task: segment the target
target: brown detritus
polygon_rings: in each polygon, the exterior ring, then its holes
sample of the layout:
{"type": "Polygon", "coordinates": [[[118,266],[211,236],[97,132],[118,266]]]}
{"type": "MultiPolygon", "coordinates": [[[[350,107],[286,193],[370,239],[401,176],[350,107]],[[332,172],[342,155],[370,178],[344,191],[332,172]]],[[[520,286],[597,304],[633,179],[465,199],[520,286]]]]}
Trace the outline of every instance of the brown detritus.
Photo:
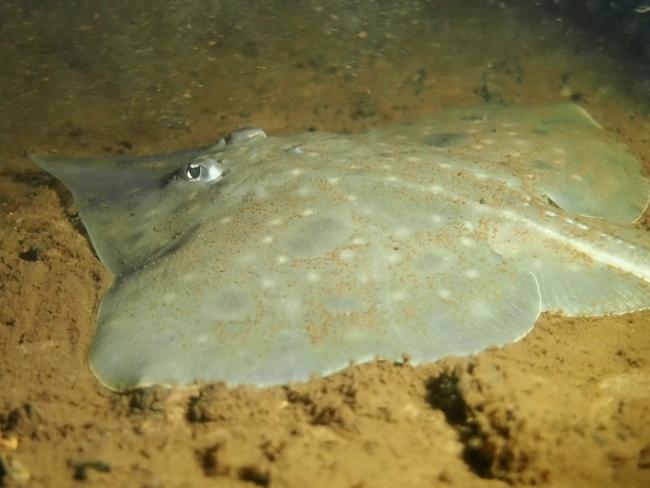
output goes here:
{"type": "Polygon", "coordinates": [[[6,454],[0,451],[0,487],[11,486],[20,486],[24,485],[30,481],[31,476],[30,472],[17,457],[15,454],[6,454]]]}
{"type": "Polygon", "coordinates": [[[124,395],[128,398],[128,408],[130,413],[147,413],[164,412],[164,403],[167,398],[169,398],[171,391],[169,387],[159,386],[152,386],[152,387],[136,389],[124,395]]]}
{"type": "Polygon", "coordinates": [[[83,481],[88,479],[90,471],[95,471],[101,473],[111,473],[111,466],[107,463],[102,461],[96,460],[91,461],[82,461],[80,462],[70,461],[69,464],[73,471],[73,478],[76,480],[83,481]]]}
{"type": "Polygon", "coordinates": [[[224,465],[219,461],[219,451],[221,448],[221,444],[216,444],[209,447],[196,451],[196,455],[203,472],[207,477],[226,476],[230,473],[230,466],[224,465]]]}
{"type": "Polygon", "coordinates": [[[256,465],[247,465],[242,467],[238,471],[238,476],[240,480],[250,482],[257,486],[264,487],[269,487],[271,480],[270,474],[265,470],[256,465]]]}

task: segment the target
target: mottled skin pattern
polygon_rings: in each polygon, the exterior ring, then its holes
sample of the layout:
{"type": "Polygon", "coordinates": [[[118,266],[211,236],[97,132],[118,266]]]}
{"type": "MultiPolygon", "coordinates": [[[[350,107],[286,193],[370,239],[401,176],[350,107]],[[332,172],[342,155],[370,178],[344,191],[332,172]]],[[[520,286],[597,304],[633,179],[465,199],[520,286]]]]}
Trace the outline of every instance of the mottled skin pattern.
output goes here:
{"type": "Polygon", "coordinates": [[[519,339],[531,329],[541,310],[557,310],[569,314],[619,313],[650,307],[650,250],[631,225],[647,205],[649,187],[635,158],[603,132],[585,112],[570,104],[538,109],[485,108],[444,112],[421,122],[355,136],[312,134],[289,137],[267,137],[259,130],[239,132],[207,149],[126,161],[70,162],[36,160],[71,187],[100,258],[118,277],[102,303],[91,358],[92,369],[109,388],[122,390],[155,383],[190,383],[198,379],[267,385],[305,380],[312,374],[329,374],[350,364],[380,357],[397,360],[406,354],[416,363],[451,355],[463,355],[519,339]]]}

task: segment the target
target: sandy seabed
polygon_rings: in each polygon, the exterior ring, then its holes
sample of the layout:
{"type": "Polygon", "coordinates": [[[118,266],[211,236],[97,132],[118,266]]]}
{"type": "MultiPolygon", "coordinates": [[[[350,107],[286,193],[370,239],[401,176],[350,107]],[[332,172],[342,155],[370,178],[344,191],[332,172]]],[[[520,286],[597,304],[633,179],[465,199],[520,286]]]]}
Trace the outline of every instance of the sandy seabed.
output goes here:
{"type": "MultiPolygon", "coordinates": [[[[237,127],[256,126],[276,135],[315,130],[352,132],[412,119],[448,106],[469,106],[489,102],[532,106],[569,99],[581,104],[610,132],[625,141],[650,172],[650,85],[641,60],[628,59],[604,37],[532,2],[403,2],[300,2],[290,8],[283,2],[197,2],[191,6],[168,2],[154,12],[145,5],[71,3],[64,16],[60,11],[9,1],[0,8],[1,28],[0,217],[0,486],[122,486],[151,487],[230,486],[296,487],[391,487],[544,485],[553,486],[650,486],[650,312],[599,318],[567,318],[545,314],[523,341],[469,357],[447,359],[425,366],[375,362],[307,383],[264,389],[213,384],[115,394],[100,386],[88,369],[87,358],[97,305],[113,279],[93,254],[66,188],[28,162],[29,153],[86,154],[144,154],[204,144],[237,127]]],[[[638,225],[650,229],[647,213],[638,225]]]]}

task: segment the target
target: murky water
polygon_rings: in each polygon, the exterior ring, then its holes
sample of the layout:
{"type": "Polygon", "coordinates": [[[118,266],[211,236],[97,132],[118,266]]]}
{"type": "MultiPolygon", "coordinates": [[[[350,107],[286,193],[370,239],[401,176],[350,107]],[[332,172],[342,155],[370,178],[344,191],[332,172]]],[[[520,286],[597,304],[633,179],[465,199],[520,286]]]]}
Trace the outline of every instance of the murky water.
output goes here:
{"type": "Polygon", "coordinates": [[[604,35],[589,22],[578,22],[559,1],[374,1],[350,2],[341,0],[293,1],[199,1],[161,2],[154,7],[147,2],[66,2],[67,6],[36,2],[4,2],[0,9],[1,26],[0,77],[0,141],[4,157],[19,157],[29,151],[57,148],[70,152],[157,151],[213,140],[219,133],[241,126],[260,126],[272,132],[294,132],[308,130],[356,131],[431,112],[442,106],[481,104],[487,101],[529,105],[570,98],[589,105],[623,99],[634,110],[647,110],[650,88],[648,72],[642,56],[628,56],[620,37],[604,35]]]}

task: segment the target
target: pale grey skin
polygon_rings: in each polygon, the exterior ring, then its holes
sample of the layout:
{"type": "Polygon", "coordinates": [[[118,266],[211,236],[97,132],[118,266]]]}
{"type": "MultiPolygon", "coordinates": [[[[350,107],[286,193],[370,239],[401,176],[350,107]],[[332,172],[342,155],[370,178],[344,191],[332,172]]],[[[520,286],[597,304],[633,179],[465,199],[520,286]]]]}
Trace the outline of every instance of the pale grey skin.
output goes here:
{"type": "Polygon", "coordinates": [[[576,105],[565,104],[529,110],[497,106],[445,111],[413,124],[351,136],[316,133],[287,137],[268,137],[260,130],[241,131],[207,149],[134,159],[67,161],[35,158],[39,165],[64,181],[71,189],[99,258],[118,277],[101,304],[90,360],[93,371],[113,391],[157,384],[188,384],[201,379],[266,386],[304,380],[378,357],[397,360],[408,354],[414,364],[451,355],[465,355],[520,339],[531,330],[541,310],[555,310],[575,316],[631,312],[650,306],[650,254],[647,235],[630,225],[646,209],[650,187],[637,160],[576,105]]]}

